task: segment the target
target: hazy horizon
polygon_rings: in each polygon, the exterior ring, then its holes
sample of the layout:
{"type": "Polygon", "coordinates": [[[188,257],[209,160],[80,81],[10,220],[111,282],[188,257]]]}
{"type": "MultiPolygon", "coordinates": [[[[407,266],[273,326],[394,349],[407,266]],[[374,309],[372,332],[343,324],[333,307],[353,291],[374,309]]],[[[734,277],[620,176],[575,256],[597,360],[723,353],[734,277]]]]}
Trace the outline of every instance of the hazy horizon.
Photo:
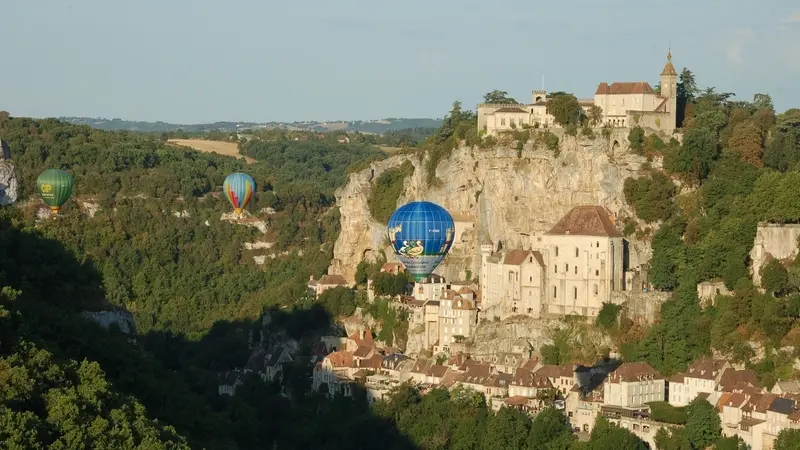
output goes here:
{"type": "Polygon", "coordinates": [[[13,2],[6,6],[1,33],[4,69],[0,108],[16,116],[49,117],[69,116],[172,123],[333,121],[372,120],[384,118],[442,118],[456,99],[472,110],[486,92],[500,88],[522,102],[530,101],[530,90],[540,88],[543,74],[547,91],[569,91],[580,97],[591,97],[600,81],[645,81],[656,84],[670,46],[676,68],[692,69],[700,87],[715,86],[718,92],[736,92],[737,98],[749,100],[758,92],[770,94],[778,111],[800,106],[800,88],[795,81],[800,73],[800,6],[788,0],[770,1],[771,6],[734,0],[727,1],[639,3],[618,0],[533,3],[520,1],[479,2],[474,0],[384,4],[362,0],[274,4],[245,0],[227,4],[202,0],[115,2],[85,0],[78,5],[45,0],[37,2],[13,2]]]}

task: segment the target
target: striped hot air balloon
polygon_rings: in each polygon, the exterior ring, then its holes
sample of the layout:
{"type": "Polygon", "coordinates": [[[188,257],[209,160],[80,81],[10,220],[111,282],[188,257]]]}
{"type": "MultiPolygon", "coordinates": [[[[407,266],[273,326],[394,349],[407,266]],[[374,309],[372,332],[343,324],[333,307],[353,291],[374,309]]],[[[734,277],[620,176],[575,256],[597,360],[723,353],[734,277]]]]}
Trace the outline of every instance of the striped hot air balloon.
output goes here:
{"type": "Polygon", "coordinates": [[[233,173],[226,178],[223,185],[223,192],[232,205],[237,215],[241,216],[243,208],[252,200],[256,187],[254,179],[249,175],[242,173],[233,173]]]}
{"type": "Polygon", "coordinates": [[[45,204],[49,206],[52,212],[57,215],[60,208],[70,197],[74,184],[74,180],[72,176],[63,170],[57,169],[48,169],[41,174],[37,179],[37,188],[45,204]]]}

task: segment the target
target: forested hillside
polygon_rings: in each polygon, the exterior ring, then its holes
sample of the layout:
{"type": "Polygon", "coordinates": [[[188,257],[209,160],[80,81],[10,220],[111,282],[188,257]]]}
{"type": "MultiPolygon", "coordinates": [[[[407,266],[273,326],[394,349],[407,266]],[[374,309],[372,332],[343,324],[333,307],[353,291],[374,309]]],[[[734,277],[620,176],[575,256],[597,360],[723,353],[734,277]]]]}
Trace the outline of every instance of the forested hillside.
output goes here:
{"type": "Polygon", "coordinates": [[[800,174],[800,109],[792,109],[776,115],[769,96],[757,93],[752,102],[731,100],[732,93],[716,93],[714,88],[698,89],[691,73],[684,70],[679,87],[679,102],[685,112],[682,145],[674,141],[666,144],[655,136],[643,140],[643,133],[634,128],[630,134],[633,150],[652,157],[663,157],[664,168],[638,180],[627,180],[625,190],[627,200],[647,226],[626,226],[626,232],[652,237],[654,254],[649,273],[650,280],[657,289],[674,290],[673,298],[663,305],[659,323],[647,330],[624,320],[615,332],[627,360],[644,359],[667,375],[683,370],[691,360],[714,349],[755,369],[769,388],[776,379],[787,379],[793,375],[792,361],[800,354],[789,333],[800,321],[800,280],[797,276],[800,261],[774,261],[765,268],[765,294],[761,294],[750,281],[750,254],[758,222],[800,223],[800,198],[797,193],[800,174]],[[720,280],[735,293],[729,297],[718,297],[713,307],[700,309],[696,288],[697,282],[720,280]],[[760,349],[765,351],[763,360],[753,359],[760,349]],[[682,189],[675,189],[669,179],[681,184],[682,189]]]}
{"type": "Polygon", "coordinates": [[[176,149],[153,137],[122,132],[110,133],[50,120],[40,121],[2,116],[0,135],[11,147],[22,189],[20,208],[3,208],[0,226],[0,282],[3,286],[0,372],[3,400],[0,412],[14,426],[0,431],[0,441],[18,442],[22,448],[38,448],[30,442],[71,441],[60,448],[131,448],[132,442],[149,442],[188,439],[193,448],[261,448],[274,440],[274,428],[259,426],[258,414],[271,414],[272,402],[282,402],[274,393],[255,400],[221,401],[216,394],[217,372],[240,366],[248,358],[248,339],[253,323],[266,305],[298,307],[289,311],[283,327],[297,338],[326,328],[326,314],[300,302],[309,276],[325,273],[338,229],[338,216],[333,206],[333,189],[344,181],[349,164],[381,155],[368,145],[332,146],[322,143],[289,141],[252,144],[246,150],[267,162],[245,166],[232,158],[176,149]],[[245,169],[258,182],[259,190],[248,210],[271,223],[268,239],[291,253],[260,268],[242,255],[242,244],[260,233],[218,219],[231,208],[217,193],[226,174],[245,169]],[[32,194],[38,173],[53,166],[70,171],[76,179],[76,190],[58,220],[41,221],[34,227],[35,211],[24,203],[32,194]],[[109,333],[77,317],[80,310],[101,308],[107,303],[123,306],[134,312],[141,337],[135,345],[119,333],[109,333]],[[79,201],[97,201],[102,208],[91,218],[80,209],[79,201]],[[260,210],[268,205],[277,212],[268,217],[260,210]],[[174,217],[174,211],[188,210],[190,217],[174,217]],[[116,435],[108,431],[115,427],[126,430],[116,435]],[[164,423],[176,429],[159,430],[164,423]]]}

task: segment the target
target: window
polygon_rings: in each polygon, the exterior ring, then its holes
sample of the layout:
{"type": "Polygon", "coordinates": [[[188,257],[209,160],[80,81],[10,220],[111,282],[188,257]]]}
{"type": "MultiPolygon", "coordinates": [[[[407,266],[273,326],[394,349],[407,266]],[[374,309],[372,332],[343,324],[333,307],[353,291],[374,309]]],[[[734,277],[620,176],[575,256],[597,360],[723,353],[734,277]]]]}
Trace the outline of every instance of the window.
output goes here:
{"type": "Polygon", "coordinates": [[[578,295],[578,291],[577,287],[573,287],[573,293],[574,299],[577,299],[578,295]]]}
{"type": "Polygon", "coordinates": [[[501,125],[505,125],[505,118],[501,118],[501,125]]]}
{"type": "Polygon", "coordinates": [[[529,257],[529,262],[532,263],[532,257],[533,256],[529,257]]]}
{"type": "Polygon", "coordinates": [[[596,270],[595,273],[596,276],[599,276],[599,270],[596,270]]]}
{"type": "Polygon", "coordinates": [[[599,248],[599,241],[596,242],[596,247],[599,248]]]}
{"type": "Polygon", "coordinates": [[[532,282],[532,276],[530,276],[529,279],[530,282],[532,282]]]}
{"type": "Polygon", "coordinates": [[[557,298],[557,287],[555,286],[553,286],[553,298],[557,298]]]}
{"type": "Polygon", "coordinates": [[[599,292],[598,285],[596,284],[593,285],[594,295],[597,296],[599,292]]]}
{"type": "Polygon", "coordinates": [[[565,271],[568,272],[569,270],[569,264],[565,264],[565,271]]]}
{"type": "Polygon", "coordinates": [[[574,273],[576,274],[578,273],[578,269],[577,266],[574,266],[574,273]]]}
{"type": "Polygon", "coordinates": [[[559,249],[557,245],[555,248],[555,256],[559,256],[559,249]]]}
{"type": "Polygon", "coordinates": [[[557,265],[554,265],[554,273],[557,273],[557,265]]]}

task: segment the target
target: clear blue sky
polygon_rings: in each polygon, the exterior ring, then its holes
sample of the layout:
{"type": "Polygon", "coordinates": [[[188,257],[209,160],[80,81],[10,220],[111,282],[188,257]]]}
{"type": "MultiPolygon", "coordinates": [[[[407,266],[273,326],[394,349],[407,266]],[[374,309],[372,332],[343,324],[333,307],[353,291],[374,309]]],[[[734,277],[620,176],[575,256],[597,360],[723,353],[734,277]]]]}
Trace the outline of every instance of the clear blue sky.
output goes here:
{"type": "Polygon", "coordinates": [[[278,1],[270,0],[157,0],[119,1],[5,0],[0,23],[0,108],[16,116],[82,116],[190,123],[224,120],[268,121],[370,119],[389,117],[442,117],[456,99],[472,109],[486,91],[501,88],[520,100],[529,101],[531,89],[540,88],[543,73],[547,90],[566,90],[582,97],[591,96],[599,81],[645,81],[656,84],[670,43],[676,68],[690,67],[701,87],[711,85],[749,99],[755,91],[771,94],[779,111],[800,105],[800,4],[795,0],[677,0],[663,1],[579,0],[565,1],[459,0],[335,0],[278,1]]]}

